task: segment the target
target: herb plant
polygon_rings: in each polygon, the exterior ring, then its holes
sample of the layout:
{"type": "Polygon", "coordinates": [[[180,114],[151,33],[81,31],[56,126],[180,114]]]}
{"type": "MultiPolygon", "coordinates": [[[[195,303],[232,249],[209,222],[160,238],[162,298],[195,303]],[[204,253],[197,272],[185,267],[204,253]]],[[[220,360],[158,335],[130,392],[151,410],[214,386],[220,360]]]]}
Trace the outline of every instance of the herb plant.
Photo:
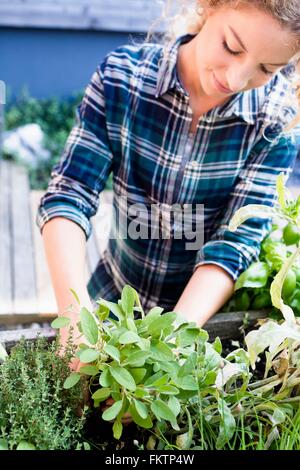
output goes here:
{"type": "MultiPolygon", "coordinates": [[[[281,318],[280,308],[272,303],[270,289],[273,281],[286,261],[290,260],[295,251],[299,247],[300,235],[300,220],[299,216],[300,204],[300,196],[295,201],[289,192],[284,186],[284,176],[280,175],[277,182],[277,188],[279,205],[272,208],[267,206],[249,205],[237,211],[231,223],[231,228],[235,226],[240,217],[244,220],[249,217],[273,217],[273,223],[271,231],[262,243],[258,261],[253,263],[240,275],[235,284],[235,293],[228,303],[224,306],[223,311],[246,311],[250,309],[257,310],[268,308],[270,316],[277,319],[281,318]]],[[[296,256],[286,273],[282,286],[282,299],[288,306],[292,308],[296,316],[300,316],[300,259],[296,256]]]]}
{"type": "Polygon", "coordinates": [[[0,449],[20,450],[29,449],[46,450],[73,449],[82,447],[81,434],[85,420],[85,411],[80,418],[77,411],[78,406],[83,400],[83,392],[80,384],[69,390],[64,389],[63,384],[70,371],[68,364],[74,352],[74,347],[69,343],[65,356],[60,355],[60,346],[57,338],[52,344],[48,344],[46,339],[39,337],[35,344],[27,342],[23,339],[6,355],[2,346],[0,353],[3,363],[0,367],[0,449]]]}

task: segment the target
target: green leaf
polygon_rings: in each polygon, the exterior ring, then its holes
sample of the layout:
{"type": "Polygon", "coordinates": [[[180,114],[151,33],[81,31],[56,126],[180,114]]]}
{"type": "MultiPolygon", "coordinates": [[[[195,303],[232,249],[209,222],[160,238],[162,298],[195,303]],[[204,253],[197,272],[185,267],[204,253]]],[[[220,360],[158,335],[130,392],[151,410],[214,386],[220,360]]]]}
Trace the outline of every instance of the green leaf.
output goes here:
{"type": "Polygon", "coordinates": [[[135,391],[136,389],[136,384],[134,379],[132,375],[125,369],[119,366],[114,365],[110,367],[110,372],[114,379],[121,385],[127,389],[131,391],[135,391]]]}
{"type": "Polygon", "coordinates": [[[69,389],[76,385],[79,382],[80,378],[80,374],[73,372],[75,373],[70,374],[65,380],[63,386],[65,389],[69,389]]]}
{"type": "Polygon", "coordinates": [[[145,363],[147,359],[150,355],[150,353],[146,351],[136,351],[127,356],[125,362],[124,360],[124,365],[129,365],[133,367],[142,367],[145,363]]]}
{"type": "Polygon", "coordinates": [[[234,433],[236,427],[236,423],[234,418],[229,408],[224,400],[218,398],[218,410],[221,417],[221,421],[219,429],[219,434],[217,440],[216,447],[218,450],[222,449],[227,442],[231,439],[234,433]]]}
{"type": "Polygon", "coordinates": [[[99,369],[95,366],[89,365],[85,365],[87,366],[82,366],[79,371],[80,371],[80,373],[88,375],[93,376],[99,373],[99,369]]]}
{"type": "Polygon", "coordinates": [[[190,376],[179,377],[175,379],[174,378],[175,385],[184,390],[198,391],[198,385],[196,380],[194,376],[188,375],[190,376]]]}
{"type": "Polygon", "coordinates": [[[118,420],[116,420],[113,425],[113,435],[115,439],[119,440],[122,434],[123,428],[123,427],[122,423],[118,420]]]}
{"type": "Polygon", "coordinates": [[[118,304],[108,301],[107,301],[104,299],[100,298],[97,302],[100,306],[103,306],[108,308],[120,321],[123,320],[124,320],[124,315],[122,311],[122,310],[118,304]]]}
{"type": "Polygon", "coordinates": [[[52,328],[57,329],[63,328],[69,325],[70,323],[70,318],[62,316],[59,316],[59,317],[52,321],[51,326],[52,328]]]}
{"type": "Polygon", "coordinates": [[[111,345],[107,344],[106,346],[105,344],[104,350],[107,354],[118,362],[120,362],[120,354],[119,350],[115,347],[111,345]]]}
{"type": "Polygon", "coordinates": [[[172,409],[173,412],[176,418],[178,416],[181,410],[181,406],[179,401],[173,394],[168,400],[168,405],[170,409],[172,409]]]}
{"type": "Polygon", "coordinates": [[[7,440],[0,438],[0,450],[9,450],[9,448],[7,440]]]}
{"type": "Polygon", "coordinates": [[[93,349],[88,348],[80,352],[79,357],[81,362],[86,363],[93,362],[98,359],[100,353],[97,351],[93,349]]]}
{"type": "Polygon", "coordinates": [[[142,419],[146,419],[148,415],[148,407],[142,402],[135,399],[133,399],[133,402],[137,412],[142,419]]]}
{"type": "Polygon", "coordinates": [[[149,325],[148,329],[149,333],[152,337],[159,337],[161,333],[165,328],[170,327],[176,318],[176,313],[172,312],[168,312],[170,313],[166,313],[158,318],[154,319],[149,325]]]}
{"type": "Polygon", "coordinates": [[[132,368],[134,369],[130,369],[130,374],[133,376],[136,383],[136,384],[140,384],[145,376],[147,371],[145,368],[132,368]]]}
{"type": "Polygon", "coordinates": [[[5,361],[5,360],[8,356],[8,355],[5,348],[4,347],[0,342],[0,361],[5,361]]]}
{"type": "Polygon", "coordinates": [[[159,399],[151,403],[151,410],[158,420],[164,419],[170,422],[176,422],[176,418],[174,413],[171,409],[166,403],[159,399]]]}
{"type": "Polygon", "coordinates": [[[96,344],[98,340],[99,335],[98,326],[95,319],[91,313],[84,307],[83,307],[80,312],[80,320],[83,334],[89,342],[91,344],[96,344]]]}
{"type": "Polygon", "coordinates": [[[127,326],[128,330],[132,331],[136,333],[137,333],[137,329],[134,319],[130,318],[127,318],[126,321],[127,326]]]}
{"type": "Polygon", "coordinates": [[[287,305],[285,305],[281,297],[282,289],[285,278],[289,270],[292,266],[295,260],[300,254],[300,247],[298,247],[294,253],[289,257],[283,265],[280,271],[278,272],[273,281],[270,288],[271,297],[273,306],[280,309],[286,321],[291,324],[295,323],[295,317],[293,312],[291,308],[287,305]]]}
{"type": "Polygon", "coordinates": [[[151,355],[154,360],[161,361],[170,361],[174,359],[174,356],[172,351],[167,345],[162,342],[158,341],[159,342],[153,342],[151,346],[150,347],[151,355]]]}
{"type": "Polygon", "coordinates": [[[23,441],[20,442],[17,447],[16,450],[36,450],[35,446],[31,443],[23,440],[23,441]]]}
{"type": "Polygon", "coordinates": [[[93,399],[98,401],[99,402],[105,401],[109,396],[110,398],[111,393],[111,389],[109,388],[101,388],[99,389],[93,393],[92,397],[93,399]]]}
{"type": "Polygon", "coordinates": [[[138,343],[140,340],[140,338],[138,334],[132,331],[126,331],[126,332],[120,335],[119,340],[118,340],[120,344],[129,344],[138,343]]]}
{"type": "Polygon", "coordinates": [[[136,391],[135,392],[135,396],[138,398],[143,398],[149,395],[149,392],[143,388],[141,387],[137,387],[136,391]]]}
{"type": "Polygon", "coordinates": [[[179,392],[178,388],[175,387],[175,386],[168,384],[164,385],[159,387],[159,391],[161,394],[172,395],[177,395],[179,392]]]}
{"type": "Polygon", "coordinates": [[[108,318],[110,310],[109,308],[103,305],[99,305],[95,312],[95,313],[100,320],[102,322],[108,318]]]}
{"type": "Polygon", "coordinates": [[[235,291],[243,287],[254,288],[264,287],[266,285],[270,272],[269,267],[267,263],[258,261],[251,264],[249,268],[244,271],[238,278],[236,282],[234,287],[235,291]]]}
{"type": "Polygon", "coordinates": [[[73,295],[75,299],[78,304],[79,305],[80,305],[80,301],[78,296],[74,289],[71,288],[70,290],[73,295]]]}
{"type": "Polygon", "coordinates": [[[131,415],[133,420],[137,425],[142,427],[146,429],[150,429],[153,428],[153,423],[151,417],[148,415],[146,419],[141,418],[136,409],[133,403],[132,403],[129,408],[129,411],[131,415]]]}
{"type": "Polygon", "coordinates": [[[178,333],[176,341],[176,344],[181,347],[186,347],[192,345],[200,335],[200,331],[199,328],[197,328],[191,327],[193,328],[188,328],[178,333]]]}
{"type": "Polygon", "coordinates": [[[152,321],[159,319],[164,309],[160,307],[153,307],[142,321],[142,323],[143,325],[148,327],[152,321]]]}
{"type": "Polygon", "coordinates": [[[99,380],[99,382],[102,387],[110,387],[112,384],[113,379],[112,378],[110,374],[109,367],[106,367],[101,374],[99,380]]]}
{"type": "Polygon", "coordinates": [[[186,360],[185,362],[180,368],[178,375],[181,377],[188,375],[195,370],[195,369],[197,362],[197,353],[195,352],[193,352],[186,360]]]}
{"type": "Polygon", "coordinates": [[[122,308],[126,315],[134,316],[133,315],[133,309],[135,302],[135,293],[133,288],[129,285],[125,285],[123,289],[122,288],[121,298],[121,302],[122,308]]]}
{"type": "Polygon", "coordinates": [[[110,421],[116,418],[117,416],[120,412],[122,408],[122,400],[120,400],[116,402],[106,410],[104,411],[102,415],[102,419],[106,421],[110,421]]]}

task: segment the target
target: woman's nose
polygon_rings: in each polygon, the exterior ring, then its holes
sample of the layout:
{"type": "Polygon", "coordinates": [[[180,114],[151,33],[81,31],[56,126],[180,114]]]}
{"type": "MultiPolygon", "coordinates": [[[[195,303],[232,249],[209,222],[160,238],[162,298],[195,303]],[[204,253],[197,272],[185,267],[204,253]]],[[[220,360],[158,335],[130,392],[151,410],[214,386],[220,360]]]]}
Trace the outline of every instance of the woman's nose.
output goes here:
{"type": "Polygon", "coordinates": [[[234,67],[234,68],[229,69],[227,73],[227,82],[229,86],[230,89],[235,93],[239,92],[246,88],[248,84],[251,79],[251,71],[247,68],[238,67],[234,67]]]}

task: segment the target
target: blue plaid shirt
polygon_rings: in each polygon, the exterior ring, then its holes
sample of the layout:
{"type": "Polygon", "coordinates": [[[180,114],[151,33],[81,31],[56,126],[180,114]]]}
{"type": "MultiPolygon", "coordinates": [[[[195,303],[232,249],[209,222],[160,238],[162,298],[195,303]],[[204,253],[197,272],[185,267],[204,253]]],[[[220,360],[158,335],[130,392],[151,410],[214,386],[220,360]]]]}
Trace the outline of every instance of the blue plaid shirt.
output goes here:
{"type": "Polygon", "coordinates": [[[250,203],[272,205],[276,202],[275,185],[279,172],[290,173],[297,153],[294,132],[285,133],[284,128],[297,114],[296,100],[293,105],[284,105],[290,82],[291,67],[282,68],[264,87],[233,95],[230,100],[201,116],[195,134],[190,133],[192,111],[189,105],[189,97],[179,80],[176,68],[177,53],[179,45],[190,40],[194,35],[183,35],[175,41],[165,57],[161,45],[122,46],[107,55],[93,75],[77,110],[77,121],[68,138],[60,162],[54,167],[48,189],[39,206],[37,221],[40,228],[53,217],[65,217],[77,223],[89,237],[91,229],[90,218],[97,212],[99,196],[111,171],[113,175],[113,206],[116,214],[124,218],[122,224],[133,222],[135,218],[125,210],[124,200],[128,205],[142,203],[148,210],[153,205],[163,208],[155,223],[164,223],[164,215],[176,202],[182,209],[185,205],[204,205],[204,244],[196,250],[186,249],[187,238],[175,239],[173,229],[169,237],[135,238],[116,237],[118,220],[113,221],[109,243],[87,286],[92,299],[102,297],[115,302],[118,298],[123,287],[127,282],[137,290],[146,311],[157,304],[168,310],[174,307],[194,271],[199,265],[212,264],[220,266],[231,275],[234,281],[258,256],[261,242],[270,229],[271,220],[251,218],[234,233],[228,230],[228,223],[238,208],[250,203]]]}

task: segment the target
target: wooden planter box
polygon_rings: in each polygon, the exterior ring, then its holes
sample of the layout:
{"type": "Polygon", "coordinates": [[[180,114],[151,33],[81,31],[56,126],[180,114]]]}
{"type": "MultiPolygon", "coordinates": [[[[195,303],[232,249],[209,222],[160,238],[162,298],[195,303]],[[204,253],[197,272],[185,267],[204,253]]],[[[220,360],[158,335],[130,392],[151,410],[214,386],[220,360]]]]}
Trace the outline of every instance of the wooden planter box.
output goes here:
{"type": "MultiPolygon", "coordinates": [[[[206,324],[205,329],[209,334],[210,340],[213,341],[216,337],[220,337],[221,340],[236,340],[241,338],[241,329],[245,323],[247,329],[255,326],[258,319],[267,318],[268,310],[261,310],[259,311],[238,312],[226,313],[220,313],[216,315],[206,324]]],[[[29,328],[25,329],[0,331],[0,343],[2,343],[8,351],[24,336],[26,340],[33,341],[35,340],[38,333],[45,337],[50,341],[54,339],[57,332],[50,327],[46,329],[29,328]]]]}

